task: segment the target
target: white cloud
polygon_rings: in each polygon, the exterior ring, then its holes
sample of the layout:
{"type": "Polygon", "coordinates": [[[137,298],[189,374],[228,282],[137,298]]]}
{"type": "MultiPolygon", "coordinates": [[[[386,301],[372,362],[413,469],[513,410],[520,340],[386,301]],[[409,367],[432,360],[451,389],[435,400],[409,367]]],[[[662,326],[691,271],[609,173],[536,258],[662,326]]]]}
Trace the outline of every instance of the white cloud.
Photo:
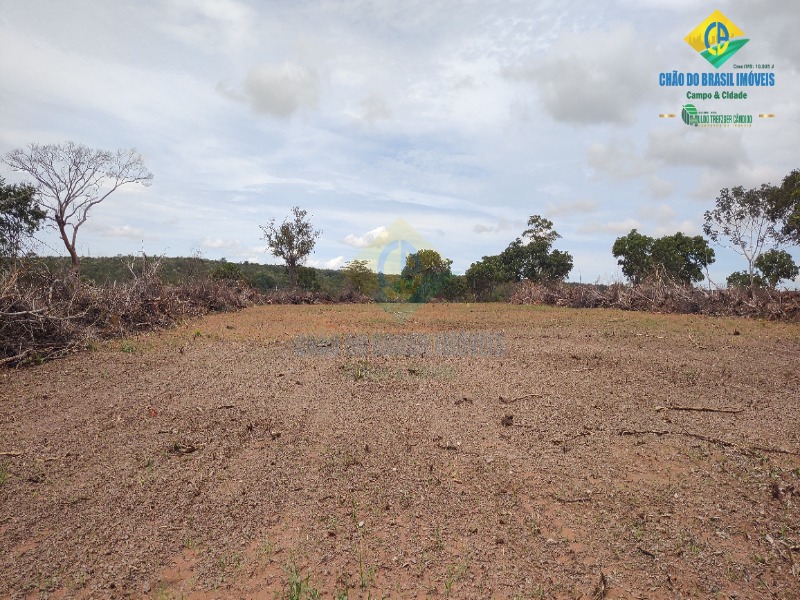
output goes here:
{"type": "Polygon", "coordinates": [[[344,265],[346,261],[344,256],[338,256],[328,260],[312,259],[308,259],[305,264],[308,266],[321,269],[331,269],[335,270],[338,269],[344,265]]]}
{"type": "Polygon", "coordinates": [[[137,227],[132,227],[129,225],[122,225],[124,226],[102,228],[99,230],[100,234],[106,237],[117,238],[134,239],[141,240],[145,235],[145,229],[137,227]]]}
{"type": "Polygon", "coordinates": [[[601,29],[564,33],[553,46],[545,58],[537,57],[526,66],[506,68],[505,73],[510,79],[528,80],[536,83],[542,104],[547,112],[558,121],[577,124],[609,123],[628,124],[635,122],[638,107],[650,96],[653,67],[649,56],[641,50],[641,35],[631,24],[623,24],[609,30],[601,29]]]}
{"type": "Polygon", "coordinates": [[[362,235],[358,236],[351,234],[347,235],[342,241],[348,245],[357,248],[365,248],[376,244],[388,238],[388,234],[386,226],[380,226],[362,235]]]}
{"type": "Polygon", "coordinates": [[[221,250],[239,250],[242,246],[240,240],[227,240],[220,238],[205,238],[201,243],[201,247],[210,249],[221,250]]]}
{"type": "Polygon", "coordinates": [[[604,223],[596,222],[590,222],[585,224],[578,228],[578,233],[590,234],[603,233],[608,234],[619,235],[628,233],[632,229],[639,229],[643,226],[640,222],[632,218],[628,218],[620,221],[608,221],[604,223]]]}
{"type": "Polygon", "coordinates": [[[515,225],[511,220],[504,218],[500,218],[497,222],[489,225],[478,223],[473,226],[473,232],[477,234],[492,233],[499,233],[513,229],[515,225]]]}
{"type": "Polygon", "coordinates": [[[559,216],[572,215],[577,215],[589,213],[596,211],[598,207],[597,201],[591,200],[575,200],[571,201],[556,201],[548,202],[545,211],[545,215],[550,218],[559,216]]]}

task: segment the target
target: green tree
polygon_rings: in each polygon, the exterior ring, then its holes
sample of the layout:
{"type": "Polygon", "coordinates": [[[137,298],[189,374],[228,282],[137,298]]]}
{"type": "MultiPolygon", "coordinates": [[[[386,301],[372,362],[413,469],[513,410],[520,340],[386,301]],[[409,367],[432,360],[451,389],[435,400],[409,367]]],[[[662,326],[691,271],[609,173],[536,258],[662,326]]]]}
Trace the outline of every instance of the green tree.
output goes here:
{"type": "Polygon", "coordinates": [[[551,249],[555,241],[561,237],[553,228],[553,223],[549,220],[538,215],[532,215],[528,221],[528,228],[523,233],[521,237],[513,241],[499,256],[505,272],[512,275],[513,279],[518,281],[525,279],[536,282],[545,281],[560,281],[567,277],[573,266],[572,256],[566,252],[551,249]]]}
{"type": "MultiPolygon", "coordinates": [[[[750,274],[745,271],[737,271],[731,274],[726,278],[727,288],[751,288],[751,281],[750,274]]],[[[754,285],[758,287],[763,287],[766,283],[760,275],[756,274],[754,277],[754,285]]]]}
{"type": "Polygon", "coordinates": [[[306,291],[319,291],[320,286],[317,269],[300,265],[297,272],[297,286],[306,291]]]}
{"type": "Polygon", "coordinates": [[[703,269],[715,261],[715,253],[702,236],[689,237],[679,232],[670,236],[664,236],[655,240],[652,245],[652,257],[651,261],[654,266],[662,266],[665,276],[684,284],[689,284],[704,280],[703,269]]]}
{"type": "Polygon", "coordinates": [[[423,249],[407,255],[405,265],[401,273],[401,277],[406,283],[407,288],[411,293],[410,302],[425,302],[432,298],[440,296],[442,290],[452,275],[451,270],[452,260],[444,258],[435,250],[423,249]]]}
{"type": "Polygon", "coordinates": [[[245,277],[241,267],[234,263],[229,262],[223,258],[214,265],[209,272],[209,276],[213,279],[232,281],[240,281],[246,278],[245,277]]]}
{"type": "Polygon", "coordinates": [[[491,297],[492,291],[495,287],[504,283],[514,280],[514,274],[508,271],[499,256],[484,256],[481,260],[474,263],[466,270],[465,275],[467,286],[477,300],[484,301],[491,297]]]}
{"type": "Polygon", "coordinates": [[[755,261],[754,265],[760,273],[762,279],[773,289],[783,280],[794,280],[800,273],[800,268],[794,262],[791,255],[787,252],[783,250],[772,249],[760,255],[755,261]]]}
{"type": "Polygon", "coordinates": [[[367,260],[352,260],[344,265],[341,269],[342,272],[353,287],[357,291],[361,294],[368,296],[372,296],[377,293],[380,285],[378,275],[369,268],[367,260]]]}
{"type": "Polygon", "coordinates": [[[13,263],[21,253],[25,244],[25,240],[33,235],[41,226],[47,214],[39,207],[36,197],[36,190],[33,186],[25,184],[6,185],[5,180],[0,176],[0,259],[7,259],[13,263]]]}
{"type": "Polygon", "coordinates": [[[622,268],[623,275],[634,285],[638,285],[652,273],[652,252],[654,239],[640,233],[633,228],[627,235],[616,239],[612,248],[613,256],[618,259],[618,263],[622,268]]]}
{"type": "Polygon", "coordinates": [[[778,227],[774,207],[775,187],[765,184],[759,188],[745,189],[741,186],[721,189],[713,210],[705,212],[704,232],[712,241],[725,246],[724,240],[730,242],[727,246],[745,258],[748,266],[747,271],[751,281],[751,289],[755,289],[755,260],[763,253],[765,248],[782,243],[786,237],[778,227]]]}
{"type": "Polygon", "coordinates": [[[121,186],[133,183],[149,185],[153,176],[145,167],[142,157],[134,149],[120,150],[115,153],[93,149],[71,142],[54,145],[30,144],[27,149],[16,149],[4,155],[3,161],[14,170],[27,173],[34,179],[41,205],[48,213],[48,218],[54,221],[71,259],[73,271],[80,272],[80,259],[77,252],[76,241],[79,228],[85,223],[92,208],[102,202],[121,186]]]}
{"type": "Polygon", "coordinates": [[[310,222],[306,217],[307,212],[295,206],[292,210],[293,218],[284,220],[279,226],[274,218],[265,226],[261,226],[263,233],[262,239],[266,241],[272,255],[285,261],[291,288],[296,289],[298,282],[298,268],[312,252],[317,239],[323,231],[314,229],[310,222]]]}
{"type": "Polygon", "coordinates": [[[781,185],[773,188],[769,206],[769,214],[779,225],[784,236],[796,245],[800,245],[800,169],[795,169],[784,178],[781,185]]]}

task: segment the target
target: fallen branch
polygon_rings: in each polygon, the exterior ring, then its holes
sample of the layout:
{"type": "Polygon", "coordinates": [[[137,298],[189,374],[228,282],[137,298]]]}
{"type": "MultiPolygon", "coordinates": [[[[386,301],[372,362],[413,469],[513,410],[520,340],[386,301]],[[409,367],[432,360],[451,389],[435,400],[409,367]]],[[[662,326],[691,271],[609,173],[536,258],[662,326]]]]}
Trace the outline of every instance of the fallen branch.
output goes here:
{"type": "Polygon", "coordinates": [[[0,452],[0,456],[9,457],[17,457],[22,456],[22,452],[10,451],[3,451],[5,452],[0,452]]]}
{"type": "Polygon", "coordinates": [[[508,404],[516,402],[523,399],[534,397],[543,397],[543,394],[537,393],[530,393],[518,397],[512,398],[505,398],[502,396],[499,397],[500,402],[504,404],[508,404]]]}
{"type": "Polygon", "coordinates": [[[593,591],[592,600],[602,600],[606,597],[607,583],[607,579],[604,573],[601,571],[600,575],[600,579],[598,583],[595,587],[593,591]]]}
{"type": "Polygon", "coordinates": [[[593,498],[586,496],[587,497],[566,498],[555,495],[554,494],[553,498],[558,501],[564,503],[575,503],[590,502],[593,498]]]}
{"type": "Polygon", "coordinates": [[[670,434],[688,437],[727,447],[733,448],[746,453],[752,454],[758,451],[796,456],[800,456],[800,452],[781,448],[757,446],[742,447],[733,442],[720,439],[691,432],[681,431],[657,430],[622,430],[618,433],[623,436],[642,435],[650,434],[660,436],[670,434]]]}
{"type": "Polygon", "coordinates": [[[669,405],[671,406],[656,407],[655,411],[668,410],[683,411],[706,412],[734,414],[738,414],[744,411],[746,409],[740,408],[736,409],[730,408],[720,408],[720,409],[708,407],[696,406],[687,406],[669,405]]]}

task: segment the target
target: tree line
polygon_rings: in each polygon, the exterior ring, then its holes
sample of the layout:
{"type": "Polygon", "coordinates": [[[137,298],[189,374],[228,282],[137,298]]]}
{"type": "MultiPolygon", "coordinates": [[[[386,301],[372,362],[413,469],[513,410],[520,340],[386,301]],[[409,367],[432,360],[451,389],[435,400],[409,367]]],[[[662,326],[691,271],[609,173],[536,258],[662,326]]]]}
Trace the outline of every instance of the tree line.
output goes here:
{"type": "MultiPolygon", "coordinates": [[[[688,236],[681,232],[656,238],[642,234],[635,229],[615,240],[611,250],[624,275],[633,286],[652,281],[667,281],[688,286],[704,280],[716,258],[711,243],[732,249],[745,259],[746,269],[728,275],[727,286],[775,288],[782,281],[796,279],[800,270],[782,246],[800,244],[800,170],[793,170],[779,185],[765,184],[748,190],[741,186],[721,190],[713,208],[704,213],[703,236],[688,236]]],[[[34,183],[8,185],[0,177],[0,262],[13,265],[28,249],[29,240],[46,221],[56,228],[70,257],[72,272],[79,275],[81,260],[76,248],[77,235],[92,209],[119,188],[130,184],[149,185],[153,178],[136,149],[108,152],[68,142],[54,145],[33,145],[7,153],[1,160],[8,166],[31,177],[34,183]]],[[[571,253],[552,247],[562,237],[555,231],[553,222],[537,214],[527,220],[527,228],[496,255],[485,256],[470,265],[462,277],[451,272],[452,261],[426,247],[408,255],[400,276],[372,272],[365,260],[353,260],[340,269],[347,283],[355,292],[381,300],[427,301],[434,298],[496,300],[517,283],[525,280],[538,283],[563,282],[574,267],[571,253]]],[[[306,211],[294,206],[289,217],[279,224],[274,218],[260,229],[272,255],[284,261],[290,288],[314,289],[317,271],[303,266],[323,231],[315,229],[306,211]]],[[[240,267],[222,260],[214,272],[219,279],[235,279],[243,274],[240,267]]]]}

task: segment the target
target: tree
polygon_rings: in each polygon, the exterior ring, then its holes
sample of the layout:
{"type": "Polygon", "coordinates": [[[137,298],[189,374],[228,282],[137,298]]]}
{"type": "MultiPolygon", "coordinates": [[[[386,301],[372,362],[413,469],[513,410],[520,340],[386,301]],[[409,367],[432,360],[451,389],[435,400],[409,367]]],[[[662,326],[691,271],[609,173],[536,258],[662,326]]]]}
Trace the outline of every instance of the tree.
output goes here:
{"type": "Polygon", "coordinates": [[[418,275],[431,275],[450,274],[451,270],[452,260],[443,258],[437,251],[429,249],[423,249],[406,256],[406,262],[401,274],[404,279],[411,279],[418,275]]]}
{"type": "Polygon", "coordinates": [[[633,285],[638,285],[652,273],[652,250],[654,239],[648,236],[639,233],[636,229],[632,229],[629,234],[616,239],[612,248],[613,256],[618,259],[618,263],[622,268],[623,273],[633,285]]]}
{"type": "Polygon", "coordinates": [[[378,275],[369,268],[367,260],[352,260],[343,266],[341,270],[344,275],[357,292],[364,295],[371,296],[377,292],[380,284],[378,275]]]}
{"type": "Polygon", "coordinates": [[[704,280],[703,269],[715,261],[715,253],[702,236],[689,237],[678,231],[675,235],[660,237],[653,242],[651,262],[654,267],[661,267],[666,276],[685,285],[704,280]]]}
{"type": "Polygon", "coordinates": [[[0,176],[0,259],[9,259],[13,263],[22,251],[25,239],[33,235],[47,214],[39,207],[36,197],[36,191],[33,186],[25,184],[6,185],[4,179],[0,176]]]}
{"type": "Polygon", "coordinates": [[[70,255],[73,269],[76,273],[80,271],[80,260],[76,247],[76,240],[79,228],[85,223],[92,207],[102,202],[121,186],[133,183],[149,185],[153,176],[145,167],[142,157],[133,149],[119,150],[115,153],[93,149],[71,142],[59,144],[44,145],[30,144],[27,149],[16,149],[6,154],[2,160],[14,170],[27,173],[35,180],[40,203],[48,212],[47,218],[55,223],[65,246],[70,255]]]}
{"type": "Polygon", "coordinates": [[[229,262],[222,257],[211,269],[209,273],[210,278],[219,280],[230,281],[240,281],[245,279],[244,273],[239,265],[229,262]]]}
{"type": "MultiPolygon", "coordinates": [[[[750,275],[744,271],[737,271],[730,274],[726,279],[727,288],[751,288],[751,282],[750,275]]],[[[757,287],[764,287],[765,282],[760,275],[756,274],[754,277],[754,285],[757,287]]]]}
{"type": "Polygon", "coordinates": [[[308,291],[319,291],[320,287],[317,270],[315,268],[299,265],[297,271],[297,286],[302,289],[308,291]]]}
{"type": "Polygon", "coordinates": [[[687,236],[681,232],[655,239],[640,233],[633,228],[630,233],[617,239],[612,248],[613,255],[618,258],[618,263],[622,268],[623,274],[635,285],[642,283],[645,279],[663,276],[686,285],[703,280],[703,269],[715,261],[715,253],[702,236],[687,236]]]}
{"type": "Polygon", "coordinates": [[[755,288],[755,261],[762,253],[766,247],[782,243],[785,238],[784,234],[776,228],[776,218],[772,205],[775,195],[775,187],[765,184],[758,188],[746,190],[740,185],[731,189],[725,188],[721,190],[713,210],[705,212],[704,232],[713,242],[723,245],[720,240],[727,237],[731,245],[727,246],[745,258],[748,264],[748,273],[751,283],[751,290],[755,288]]]}
{"type": "Polygon", "coordinates": [[[411,292],[410,302],[424,302],[439,295],[452,275],[451,270],[452,260],[444,258],[435,250],[423,249],[407,255],[405,265],[400,276],[405,280],[411,292]]]}
{"type": "Polygon", "coordinates": [[[523,233],[521,237],[513,241],[499,256],[505,272],[512,274],[514,280],[519,281],[525,279],[536,282],[545,281],[561,281],[567,277],[573,266],[572,257],[569,253],[551,249],[554,242],[561,237],[553,228],[553,222],[538,215],[532,215],[528,221],[528,228],[523,233]]]}
{"type": "Polygon", "coordinates": [[[781,234],[785,236],[795,244],[800,245],[800,169],[795,169],[783,179],[781,186],[773,188],[773,192],[769,204],[769,214],[776,222],[781,224],[781,234]]]}
{"type": "Polygon", "coordinates": [[[762,279],[772,288],[776,288],[779,282],[783,280],[794,280],[800,273],[800,268],[794,262],[791,255],[787,252],[783,250],[772,249],[760,255],[755,261],[754,265],[759,271],[762,279]]]}
{"type": "Polygon", "coordinates": [[[491,293],[495,287],[514,280],[514,274],[508,271],[499,256],[484,256],[481,261],[474,263],[466,270],[465,275],[467,286],[477,300],[484,300],[491,297],[491,293]]]}
{"type": "Polygon", "coordinates": [[[297,207],[292,207],[293,220],[286,219],[278,226],[274,218],[265,226],[261,226],[263,233],[262,239],[266,241],[269,249],[274,256],[285,261],[290,280],[290,285],[293,290],[297,288],[298,276],[298,268],[312,252],[318,237],[322,234],[322,230],[315,230],[306,218],[307,212],[297,207]]]}

